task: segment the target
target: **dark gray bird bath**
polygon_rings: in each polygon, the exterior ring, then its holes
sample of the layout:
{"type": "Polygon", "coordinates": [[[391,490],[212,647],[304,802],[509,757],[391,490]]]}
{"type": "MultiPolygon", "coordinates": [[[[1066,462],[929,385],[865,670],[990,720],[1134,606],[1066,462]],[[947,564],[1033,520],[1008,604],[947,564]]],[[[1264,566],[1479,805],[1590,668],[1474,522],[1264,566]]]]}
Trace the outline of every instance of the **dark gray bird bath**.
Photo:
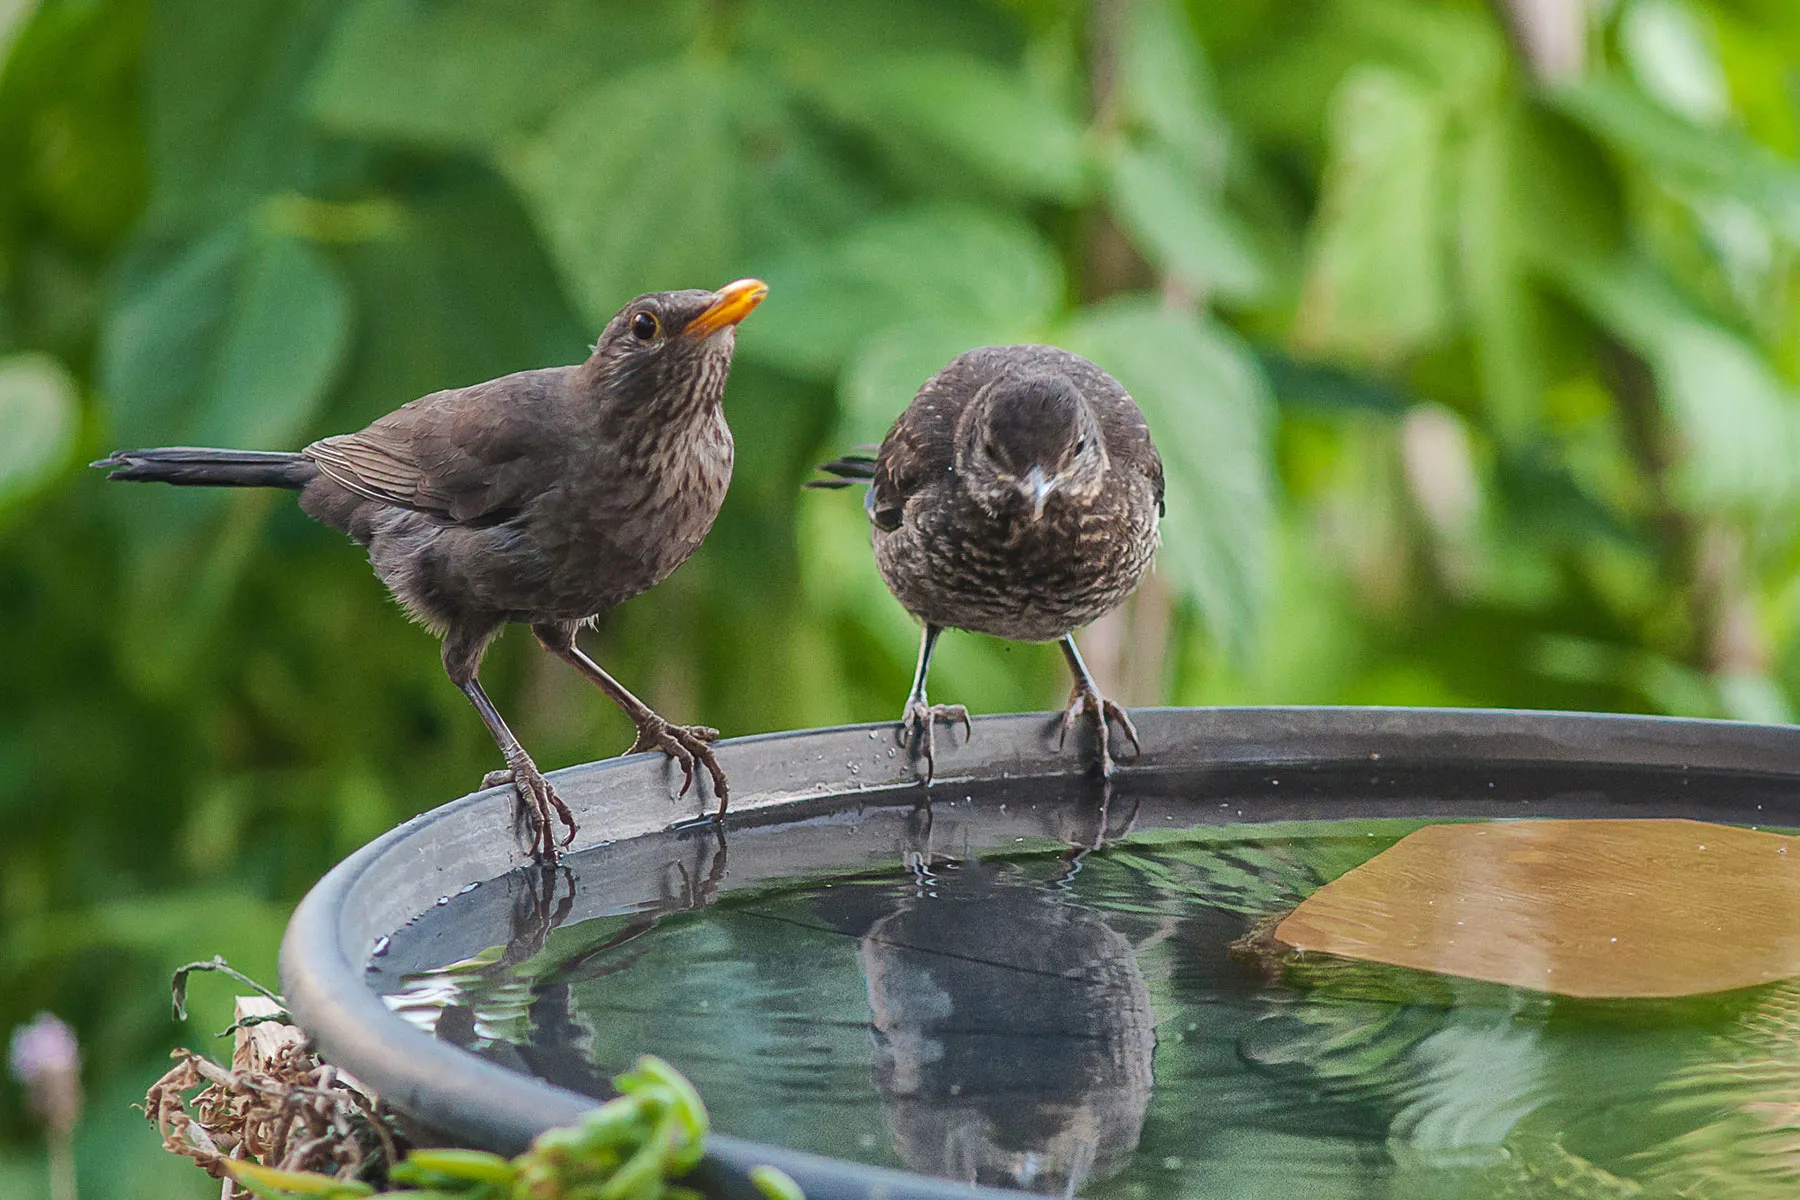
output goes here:
{"type": "MultiPolygon", "coordinates": [[[[1055,748],[1056,717],[1047,714],[978,718],[971,743],[941,742],[932,821],[915,810],[920,791],[891,724],[767,735],[720,744],[734,786],[726,868],[712,830],[670,828],[697,816],[703,801],[670,798],[679,772],[659,754],[556,771],[555,783],[581,825],[568,872],[544,874],[503,830],[513,797],[499,788],[464,797],[404,824],[340,863],[301,903],[282,943],[281,979],[290,1008],[324,1053],[409,1117],[459,1143],[510,1153],[589,1107],[600,1077],[576,1055],[550,1064],[471,1053],[446,1021],[430,1034],[382,1001],[400,976],[505,945],[509,962],[537,954],[554,928],[619,908],[612,882],[680,863],[682,908],[810,871],[868,869],[874,845],[887,851],[926,831],[976,830],[983,842],[1088,843],[1104,822],[1141,831],[1352,818],[1683,816],[1732,823],[1800,827],[1800,729],[1691,720],[1509,711],[1277,708],[1140,711],[1136,716],[1145,750],[1109,795],[1077,772],[1084,756],[1055,748]]],[[[1108,1064],[1085,1073],[1098,1082],[1086,1092],[1043,1078],[1026,1085],[1063,1090],[1056,1110],[1101,1131],[1082,1168],[1131,1154],[1151,1091],[1152,1016],[1128,941],[1076,904],[1045,913],[1003,877],[991,896],[920,912],[907,903],[883,912],[826,914],[857,939],[873,1013],[855,1036],[874,1045],[872,1075],[901,1154],[948,1137],[976,1159],[988,1151],[946,1125],[1005,1119],[918,1103],[948,1036],[922,1025],[909,939],[943,937],[943,924],[1006,926],[987,936],[1046,962],[1059,956],[1100,961],[1097,986],[1051,1002],[1067,1015],[1037,1014],[1047,1037],[1067,1034],[1057,1021],[1091,1028],[1108,1064]]],[[[982,1195],[968,1185],[741,1139],[723,1122],[696,1182],[709,1195],[753,1196],[743,1173],[758,1162],[782,1166],[814,1198],[982,1195]]],[[[1005,1004],[977,980],[965,1006],[1005,1004]]],[[[1059,1190],[1067,1180],[1042,1167],[1059,1190]]]]}

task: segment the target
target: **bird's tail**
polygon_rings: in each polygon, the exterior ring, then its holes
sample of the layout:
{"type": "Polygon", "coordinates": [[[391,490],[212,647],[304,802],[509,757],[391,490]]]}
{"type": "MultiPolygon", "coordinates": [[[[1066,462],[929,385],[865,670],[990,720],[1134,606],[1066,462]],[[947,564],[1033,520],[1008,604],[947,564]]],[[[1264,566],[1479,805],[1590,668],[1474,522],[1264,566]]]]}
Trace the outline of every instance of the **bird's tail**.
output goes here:
{"type": "Polygon", "coordinates": [[[316,475],[317,467],[299,453],[174,447],[119,451],[90,465],[109,470],[109,479],[135,481],[159,481],[182,486],[265,487],[300,489],[316,475]]]}
{"type": "Polygon", "coordinates": [[[869,454],[849,454],[834,460],[820,465],[818,469],[832,477],[807,481],[802,485],[807,488],[830,489],[842,488],[873,481],[878,460],[869,454]]]}

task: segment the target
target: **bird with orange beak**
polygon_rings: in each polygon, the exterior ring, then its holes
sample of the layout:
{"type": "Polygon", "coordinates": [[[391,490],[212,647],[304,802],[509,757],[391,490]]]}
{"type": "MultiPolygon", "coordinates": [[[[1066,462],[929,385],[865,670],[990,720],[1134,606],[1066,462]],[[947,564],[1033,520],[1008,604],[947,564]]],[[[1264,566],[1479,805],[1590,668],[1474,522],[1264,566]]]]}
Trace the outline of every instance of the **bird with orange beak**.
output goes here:
{"type": "Polygon", "coordinates": [[[685,794],[703,766],[723,816],[728,798],[727,780],[711,747],[716,729],[670,724],[577,647],[577,630],[667,577],[699,547],[719,512],[733,469],[733,441],[721,408],[738,325],[768,294],[764,283],[746,278],[715,291],[677,291],[639,295],[610,320],[583,364],[526,371],[416,399],[355,433],[325,438],[293,453],[172,447],[119,452],[95,464],[119,479],[188,485],[296,489],[304,512],[366,546],[374,571],[409,614],[441,636],[444,669],[477,709],[508,764],[484,783],[514,788],[538,858],[555,858],[559,819],[568,845],[576,830],[575,817],[505,723],[478,680],[478,667],[487,646],[508,623],[528,624],[542,645],[594,682],[627,714],[638,731],[631,751],[661,750],[680,764],[685,794]]]}
{"type": "Polygon", "coordinates": [[[1121,384],[1095,364],[1068,351],[1044,345],[983,346],[959,356],[926,382],[891,428],[874,458],[849,456],[822,467],[835,478],[812,483],[827,488],[868,480],[867,505],[877,566],[890,591],[924,626],[914,680],[901,723],[903,738],[921,750],[928,784],[935,768],[934,722],[956,720],[970,733],[966,707],[929,704],[924,686],[937,640],[945,628],[959,628],[1012,640],[1060,642],[1075,681],[1071,701],[1062,719],[1063,736],[1083,713],[1095,721],[1100,772],[1113,773],[1108,725],[1116,724],[1136,748],[1137,734],[1124,709],[1102,696],[1076,648],[1072,632],[1120,605],[1148,573],[1157,547],[1163,504],[1163,469],[1141,411],[1121,384]]]}

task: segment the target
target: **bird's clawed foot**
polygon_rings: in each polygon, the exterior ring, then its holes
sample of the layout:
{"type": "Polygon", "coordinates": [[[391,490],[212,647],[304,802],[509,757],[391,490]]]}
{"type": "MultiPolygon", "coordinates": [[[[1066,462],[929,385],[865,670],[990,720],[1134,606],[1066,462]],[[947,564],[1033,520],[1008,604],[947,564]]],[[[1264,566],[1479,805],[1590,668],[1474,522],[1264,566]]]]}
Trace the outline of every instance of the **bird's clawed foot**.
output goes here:
{"type": "Polygon", "coordinates": [[[521,755],[509,768],[488,773],[482,780],[482,788],[511,784],[530,830],[533,856],[541,861],[555,862],[558,856],[553,817],[561,822],[567,831],[561,843],[564,847],[572,842],[577,826],[571,811],[529,757],[521,755]]]}
{"type": "Polygon", "coordinates": [[[935,769],[935,723],[939,720],[954,723],[961,722],[965,731],[965,744],[972,734],[972,727],[968,710],[963,705],[930,705],[921,694],[910,698],[900,722],[899,736],[902,747],[915,747],[926,762],[924,781],[928,787],[933,780],[935,769]]]}
{"type": "Polygon", "coordinates": [[[1116,767],[1110,753],[1109,723],[1116,722],[1131,743],[1134,757],[1141,753],[1137,732],[1126,710],[1111,699],[1103,697],[1098,691],[1078,685],[1072,694],[1071,702],[1061,718],[1058,747],[1062,747],[1076,720],[1085,714],[1093,715],[1099,751],[1099,766],[1103,778],[1111,778],[1116,767]]]}
{"type": "Polygon", "coordinates": [[[696,763],[705,767],[711,779],[713,790],[720,803],[714,819],[723,819],[728,801],[728,783],[710,744],[721,736],[719,731],[710,727],[674,725],[655,713],[651,713],[637,727],[637,736],[627,754],[660,749],[664,753],[677,761],[683,771],[683,783],[677,795],[685,795],[693,786],[696,763]]]}

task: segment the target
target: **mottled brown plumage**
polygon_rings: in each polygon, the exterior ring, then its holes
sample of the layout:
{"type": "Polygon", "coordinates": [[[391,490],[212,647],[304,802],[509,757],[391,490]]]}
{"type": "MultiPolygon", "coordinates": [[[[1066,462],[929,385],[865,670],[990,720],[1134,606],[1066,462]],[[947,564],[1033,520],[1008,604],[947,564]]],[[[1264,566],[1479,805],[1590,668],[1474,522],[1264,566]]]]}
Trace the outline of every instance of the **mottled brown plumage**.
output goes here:
{"type": "Polygon", "coordinates": [[[731,473],[734,446],[720,406],[739,322],[767,293],[761,282],[746,279],[720,290],[656,293],[635,298],[610,321],[588,359],[580,365],[528,371],[419,398],[356,433],[325,438],[294,454],[173,448],[120,452],[94,465],[111,468],[111,478],[216,486],[275,486],[299,490],[303,511],[365,545],[376,573],[410,614],[442,636],[445,671],[474,704],[507,759],[508,769],[488,777],[512,783],[532,823],[537,854],[554,856],[553,813],[574,836],[574,818],[493,707],[476,677],[487,644],[509,623],[529,624],[542,644],[600,686],[632,719],[638,734],[630,752],[659,748],[681,763],[685,793],[697,762],[707,768],[723,815],[728,783],[710,747],[716,729],[670,725],[578,649],[575,632],[599,614],[660,582],[699,546],[720,508],[731,473]]]}
{"type": "Polygon", "coordinates": [[[1116,380],[1088,360],[1053,346],[980,347],[956,358],[927,382],[890,430],[874,459],[846,458],[824,468],[844,482],[866,477],[875,560],[891,592],[925,625],[917,671],[902,724],[922,745],[928,780],[934,765],[933,724],[937,718],[969,722],[966,708],[927,704],[924,684],[935,642],[944,627],[955,627],[1018,641],[1060,641],[1076,680],[1063,731],[1085,710],[1097,720],[1102,773],[1112,772],[1107,722],[1116,720],[1136,747],[1137,735],[1123,709],[1100,695],[1075,648],[1071,632],[1118,606],[1148,573],[1157,544],[1163,492],[1162,465],[1138,406],[1116,380]]]}

